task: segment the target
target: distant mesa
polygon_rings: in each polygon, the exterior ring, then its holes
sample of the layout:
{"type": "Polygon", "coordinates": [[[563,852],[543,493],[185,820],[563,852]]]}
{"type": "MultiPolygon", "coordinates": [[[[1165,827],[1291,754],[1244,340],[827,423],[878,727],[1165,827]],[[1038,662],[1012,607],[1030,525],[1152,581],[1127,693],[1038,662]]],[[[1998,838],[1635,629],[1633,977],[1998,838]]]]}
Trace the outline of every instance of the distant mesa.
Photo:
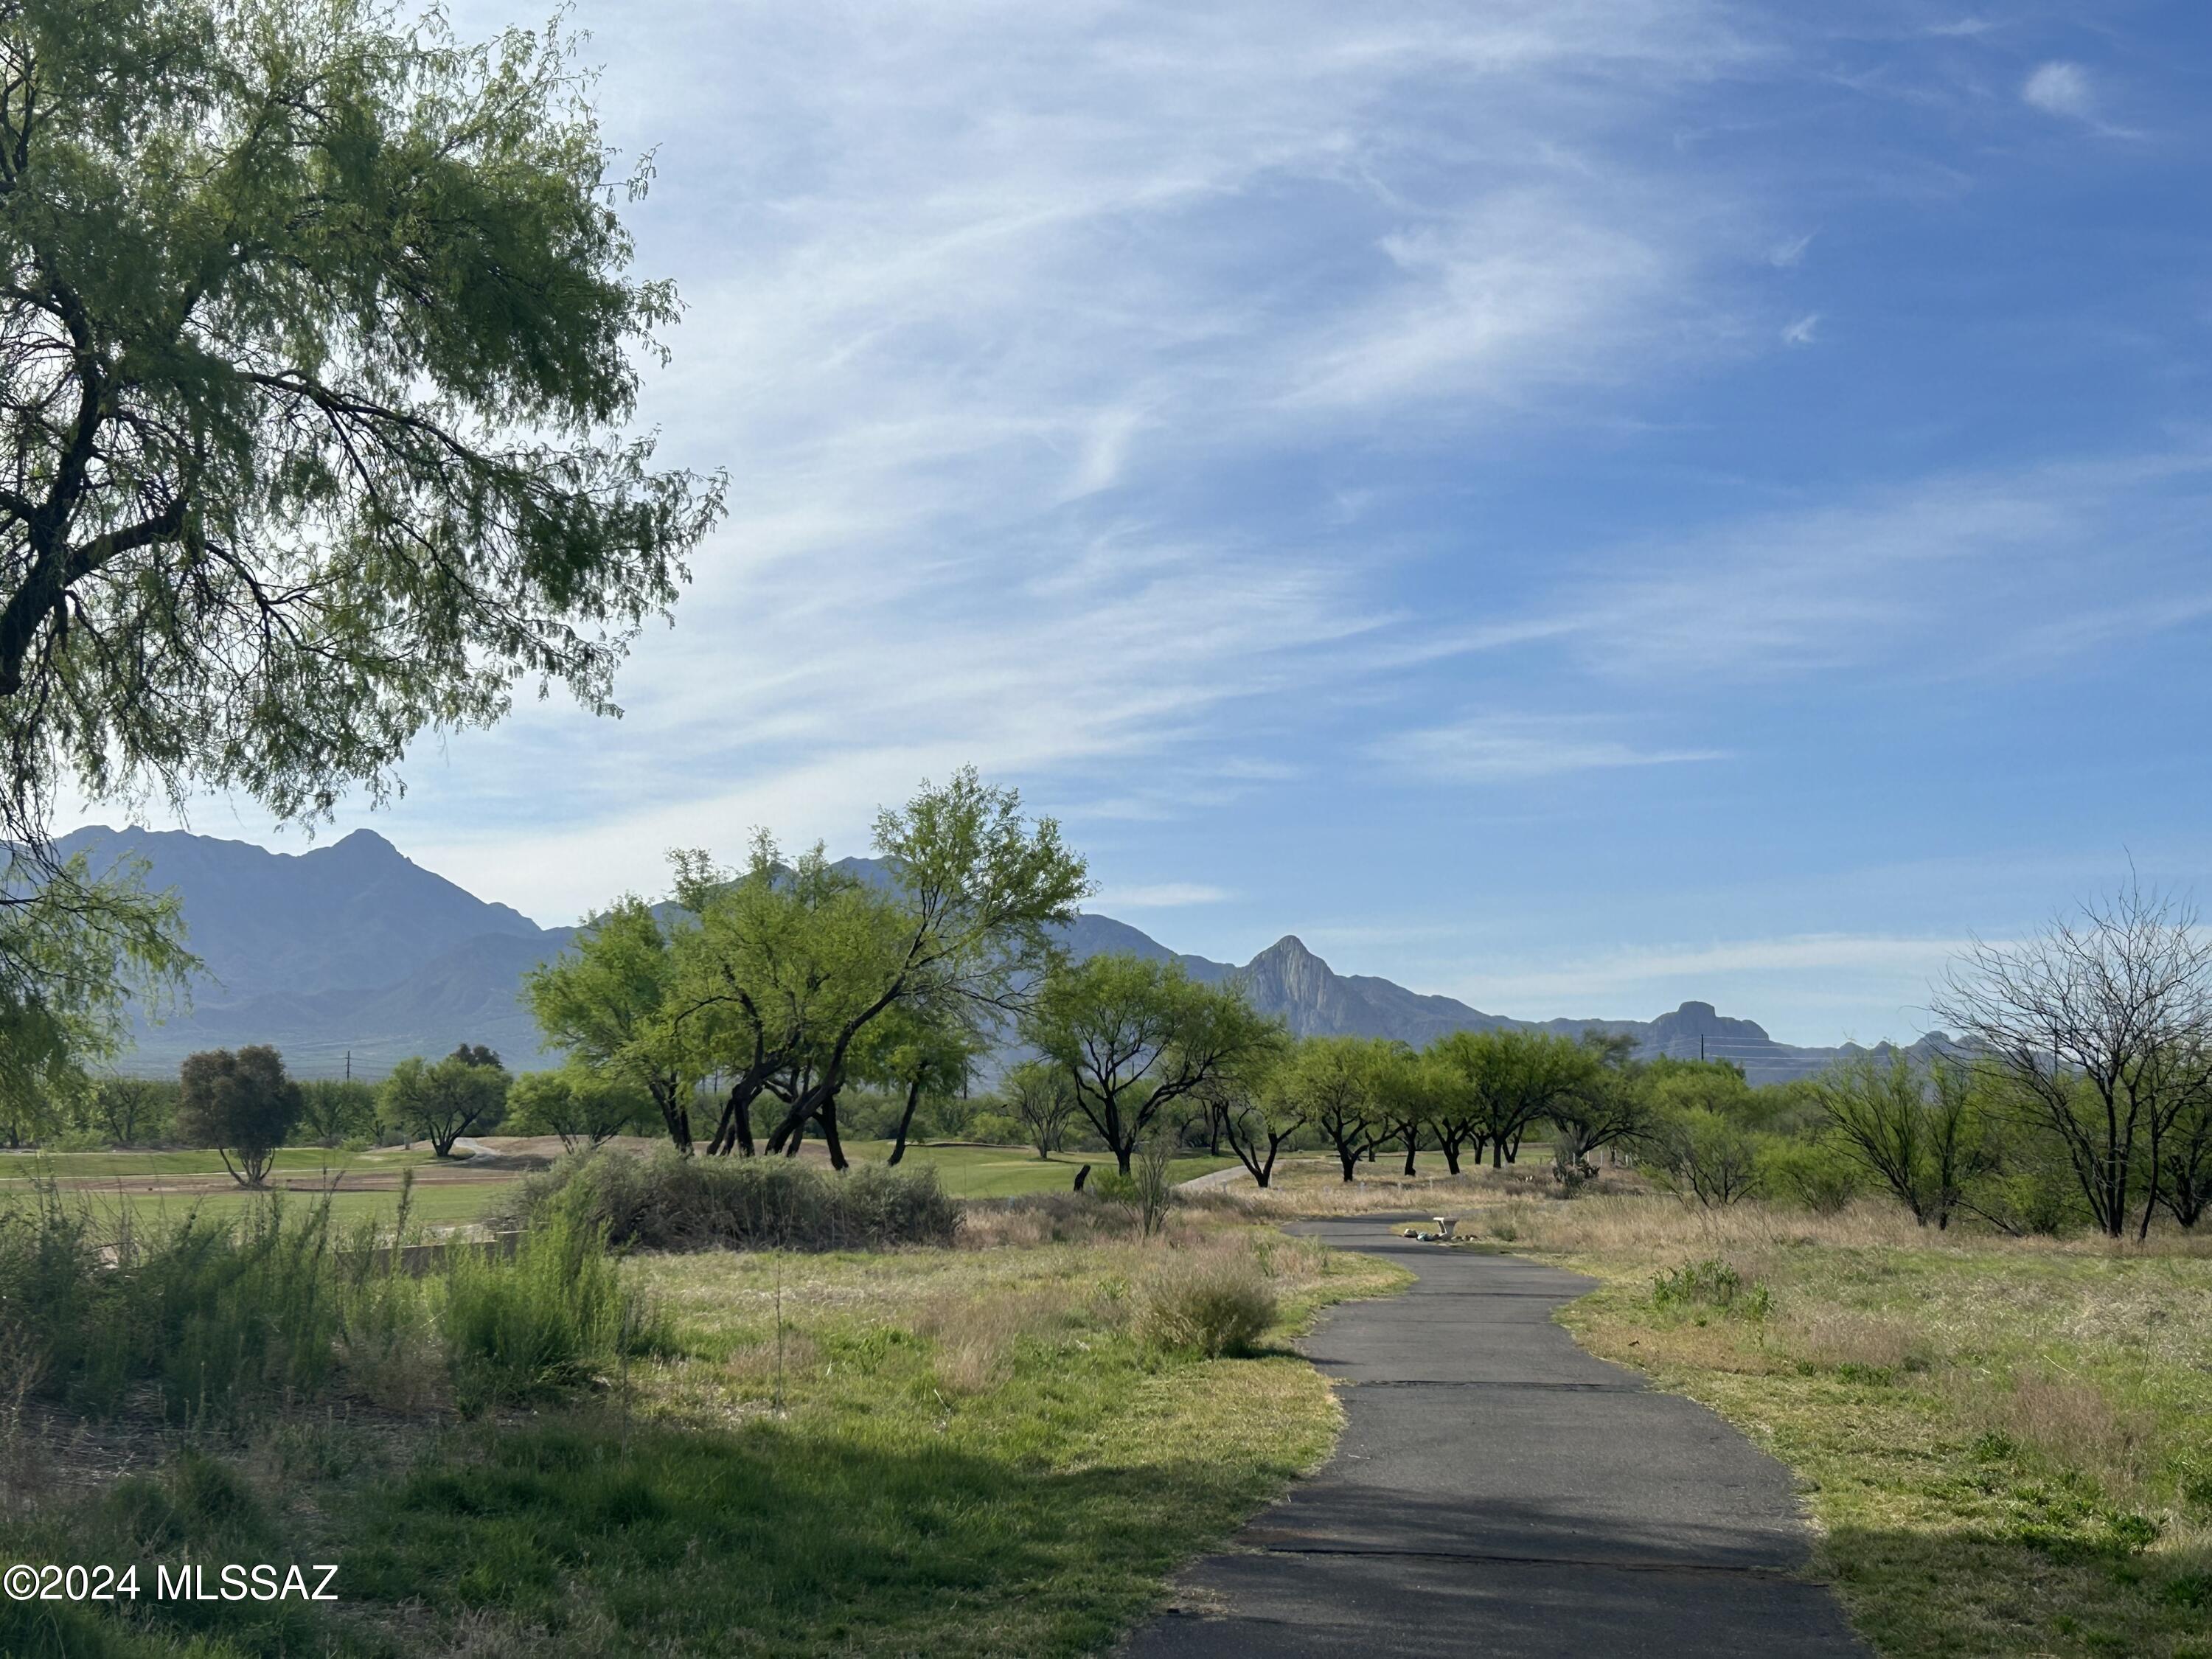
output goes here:
{"type": "MultiPolygon", "coordinates": [[[[64,853],[86,852],[98,867],[130,855],[146,861],[150,886],[179,893],[191,947],[208,966],[186,1011],[158,1025],[139,1020],[126,1070],[165,1074],[195,1049],[272,1042],[298,1076],[337,1076],[349,1062],[356,1075],[379,1076],[407,1054],[446,1053],[463,1041],[488,1043],[519,1068],[552,1063],[519,995],[524,975],[567,946],[575,930],[543,927],[508,906],[486,902],[409,860],[385,837],[366,829],[295,854],[187,832],[90,827],[63,838],[64,853]]],[[[1516,1027],[1577,1035],[1589,1027],[1631,1036],[1644,1055],[1726,1058],[1757,1083],[1808,1075],[1860,1048],[1802,1048],[1777,1042],[1755,1022],[1721,1016],[1711,1003],[1690,1000],[1649,1022],[1569,1018],[1532,1023],[1484,1012],[1449,997],[1416,993],[1384,978],[1340,975],[1296,936],[1287,934],[1242,966],[1175,952],[1135,927],[1106,915],[1082,915],[1064,933],[1073,958],[1121,951],[1179,963],[1195,978],[1212,983],[1241,977],[1255,1005],[1300,1034],[1390,1036],[1418,1048],[1449,1031],[1516,1027]]],[[[845,859],[838,866],[875,883],[889,879],[878,860],[845,859]]]]}

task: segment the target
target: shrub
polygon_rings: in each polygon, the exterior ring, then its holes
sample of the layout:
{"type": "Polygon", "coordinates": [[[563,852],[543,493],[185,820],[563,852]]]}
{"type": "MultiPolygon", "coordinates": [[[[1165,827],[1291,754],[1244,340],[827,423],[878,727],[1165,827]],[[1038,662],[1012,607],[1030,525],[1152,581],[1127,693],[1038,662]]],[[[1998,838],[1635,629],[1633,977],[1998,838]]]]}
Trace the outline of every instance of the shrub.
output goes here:
{"type": "Polygon", "coordinates": [[[654,1334],[643,1307],[625,1290],[605,1250],[605,1224],[592,1215],[589,1188],[573,1184],[556,1199],[511,1259],[501,1260],[486,1249],[456,1249],[449,1257],[445,1325],[457,1401],[465,1411],[539,1398],[589,1383],[624,1356],[648,1345],[654,1334]]]}
{"type": "Polygon", "coordinates": [[[1276,1319],[1276,1297],[1259,1263],[1241,1249],[1179,1256],[1149,1273],[1139,1287],[1137,1328],[1139,1335],[1154,1346],[1170,1351],[1194,1352],[1208,1358],[1249,1352],[1276,1319]]]}
{"type": "Polygon", "coordinates": [[[0,1330],[12,1352],[12,1367],[39,1394],[94,1413],[113,1411],[134,1389],[150,1384],[166,1416],[185,1420],[228,1419],[258,1404],[312,1394],[328,1379],[341,1313],[331,1272],[327,1211],[319,1205],[292,1220],[276,1199],[255,1206],[234,1224],[211,1223],[195,1212],[173,1225],[103,1240],[85,1212],[68,1210],[50,1190],[28,1205],[0,1212],[0,1330]]]}
{"type": "Polygon", "coordinates": [[[1759,1164],[1762,1182],[1778,1195],[1822,1215],[1839,1214],[1866,1188],[1866,1175],[1862,1165],[1835,1146],[1819,1141],[1777,1139],[1760,1148],[1759,1164]]]}
{"type": "Polygon", "coordinates": [[[1703,1108],[1677,1113],[1663,1119],[1645,1140],[1645,1164],[1656,1179],[1684,1198],[1708,1208],[1726,1207],[1757,1193],[1761,1184],[1758,1145],[1753,1137],[1729,1118],[1703,1108]]]}
{"type": "Polygon", "coordinates": [[[1733,1316],[1757,1321],[1765,1319],[1771,1309],[1771,1290],[1761,1281],[1746,1279],[1735,1268],[1717,1259],[1707,1259],[1654,1275],[1651,1301],[1656,1310],[1685,1311],[1708,1306],[1733,1316]]]}
{"type": "Polygon", "coordinates": [[[584,1193],[583,1212],[613,1244],[649,1249],[774,1248],[810,1250],[950,1244],[959,1221],[959,1206],[945,1194],[933,1170],[859,1165],[840,1175],[783,1158],[686,1158],[665,1147],[647,1158],[608,1150],[565,1156],[550,1169],[516,1183],[505,1212],[527,1225],[544,1217],[571,1188],[584,1193]]]}

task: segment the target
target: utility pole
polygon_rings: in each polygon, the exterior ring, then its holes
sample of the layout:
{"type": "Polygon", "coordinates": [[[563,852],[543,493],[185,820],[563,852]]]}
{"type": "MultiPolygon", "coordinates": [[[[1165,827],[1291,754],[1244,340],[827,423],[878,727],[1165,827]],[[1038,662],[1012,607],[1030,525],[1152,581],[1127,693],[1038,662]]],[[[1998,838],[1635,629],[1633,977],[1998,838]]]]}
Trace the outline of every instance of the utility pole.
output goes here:
{"type": "Polygon", "coordinates": [[[345,1053],[344,1077],[346,1081],[349,1083],[350,1079],[350,1052],[349,1048],[345,1053]]]}
{"type": "Polygon", "coordinates": [[[1701,1032],[1698,1037],[1698,1058],[1701,1064],[1706,1060],[1705,1041],[1705,1036],[1701,1032]]]}

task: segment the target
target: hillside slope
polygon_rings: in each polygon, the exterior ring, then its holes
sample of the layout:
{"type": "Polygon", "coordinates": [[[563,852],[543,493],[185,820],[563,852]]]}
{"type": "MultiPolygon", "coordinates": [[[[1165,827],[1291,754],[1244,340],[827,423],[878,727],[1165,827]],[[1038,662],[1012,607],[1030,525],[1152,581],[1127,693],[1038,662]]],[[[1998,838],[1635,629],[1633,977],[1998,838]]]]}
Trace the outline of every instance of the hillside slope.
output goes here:
{"type": "MultiPolygon", "coordinates": [[[[188,833],[89,828],[74,832],[61,845],[103,864],[125,856],[145,861],[150,885],[180,896],[191,945],[207,964],[186,1011],[158,1025],[140,1021],[125,1070],[166,1074],[192,1050],[267,1042],[281,1048],[299,1076],[380,1075],[406,1054],[445,1053],[463,1041],[488,1043],[518,1068],[551,1063],[519,997],[523,975],[565,947],[575,930],[543,927],[510,907],[484,901],[406,858],[385,838],[367,830],[297,854],[188,833]]],[[[1419,1047],[1449,1031],[1528,1025],[1572,1035],[1592,1026],[1634,1036],[1640,1053],[1733,1059],[1757,1082],[1809,1074],[1851,1050],[1778,1044],[1753,1022],[1722,1016],[1709,1004],[1690,1000],[1649,1022],[1568,1018],[1523,1023],[1373,976],[1340,975],[1295,936],[1286,936],[1241,966],[1178,952],[1111,916],[1084,914],[1065,931],[1065,946],[1076,959],[1115,951],[1179,962],[1194,978],[1213,983],[1240,978],[1255,1004],[1298,1033],[1388,1036],[1419,1047]]],[[[881,860],[847,859],[840,866],[878,884],[892,879],[881,860]]]]}

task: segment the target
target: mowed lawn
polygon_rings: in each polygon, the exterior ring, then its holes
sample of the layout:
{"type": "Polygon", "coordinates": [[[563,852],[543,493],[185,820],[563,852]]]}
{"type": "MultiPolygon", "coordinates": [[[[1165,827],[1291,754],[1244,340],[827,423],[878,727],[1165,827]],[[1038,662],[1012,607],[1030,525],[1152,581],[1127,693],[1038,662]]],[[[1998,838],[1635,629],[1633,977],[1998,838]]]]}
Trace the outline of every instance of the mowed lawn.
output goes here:
{"type": "MultiPolygon", "coordinates": [[[[235,1213],[260,1199],[234,1185],[214,1151],[24,1153],[0,1157],[0,1203],[30,1199],[44,1184],[56,1184],[66,1200],[107,1217],[125,1210],[138,1222],[235,1213]]],[[[452,1226],[474,1222],[525,1166],[474,1167],[465,1156],[441,1161],[421,1146],[349,1153],[317,1148],[286,1148],[278,1154],[270,1177],[288,1203],[313,1202],[327,1189],[335,1218],[347,1223],[368,1215],[387,1219],[397,1212],[401,1171],[413,1170],[411,1216],[424,1226],[452,1226]]],[[[1067,1189],[1085,1162],[1099,1175],[1114,1168],[1109,1153],[1063,1153],[1042,1160],[1031,1148],[961,1144],[908,1144],[903,1163],[933,1169],[948,1194],[963,1198],[999,1197],[1067,1189]]],[[[1233,1159],[1197,1157],[1176,1160],[1170,1178],[1180,1182],[1228,1165],[1233,1159]]],[[[884,1162],[890,1149],[888,1140],[847,1142],[852,1161],[884,1162]]],[[[483,1144],[496,1152],[505,1142],[489,1135],[483,1144]]],[[[804,1156],[822,1158],[818,1144],[809,1144],[804,1156]]]]}

